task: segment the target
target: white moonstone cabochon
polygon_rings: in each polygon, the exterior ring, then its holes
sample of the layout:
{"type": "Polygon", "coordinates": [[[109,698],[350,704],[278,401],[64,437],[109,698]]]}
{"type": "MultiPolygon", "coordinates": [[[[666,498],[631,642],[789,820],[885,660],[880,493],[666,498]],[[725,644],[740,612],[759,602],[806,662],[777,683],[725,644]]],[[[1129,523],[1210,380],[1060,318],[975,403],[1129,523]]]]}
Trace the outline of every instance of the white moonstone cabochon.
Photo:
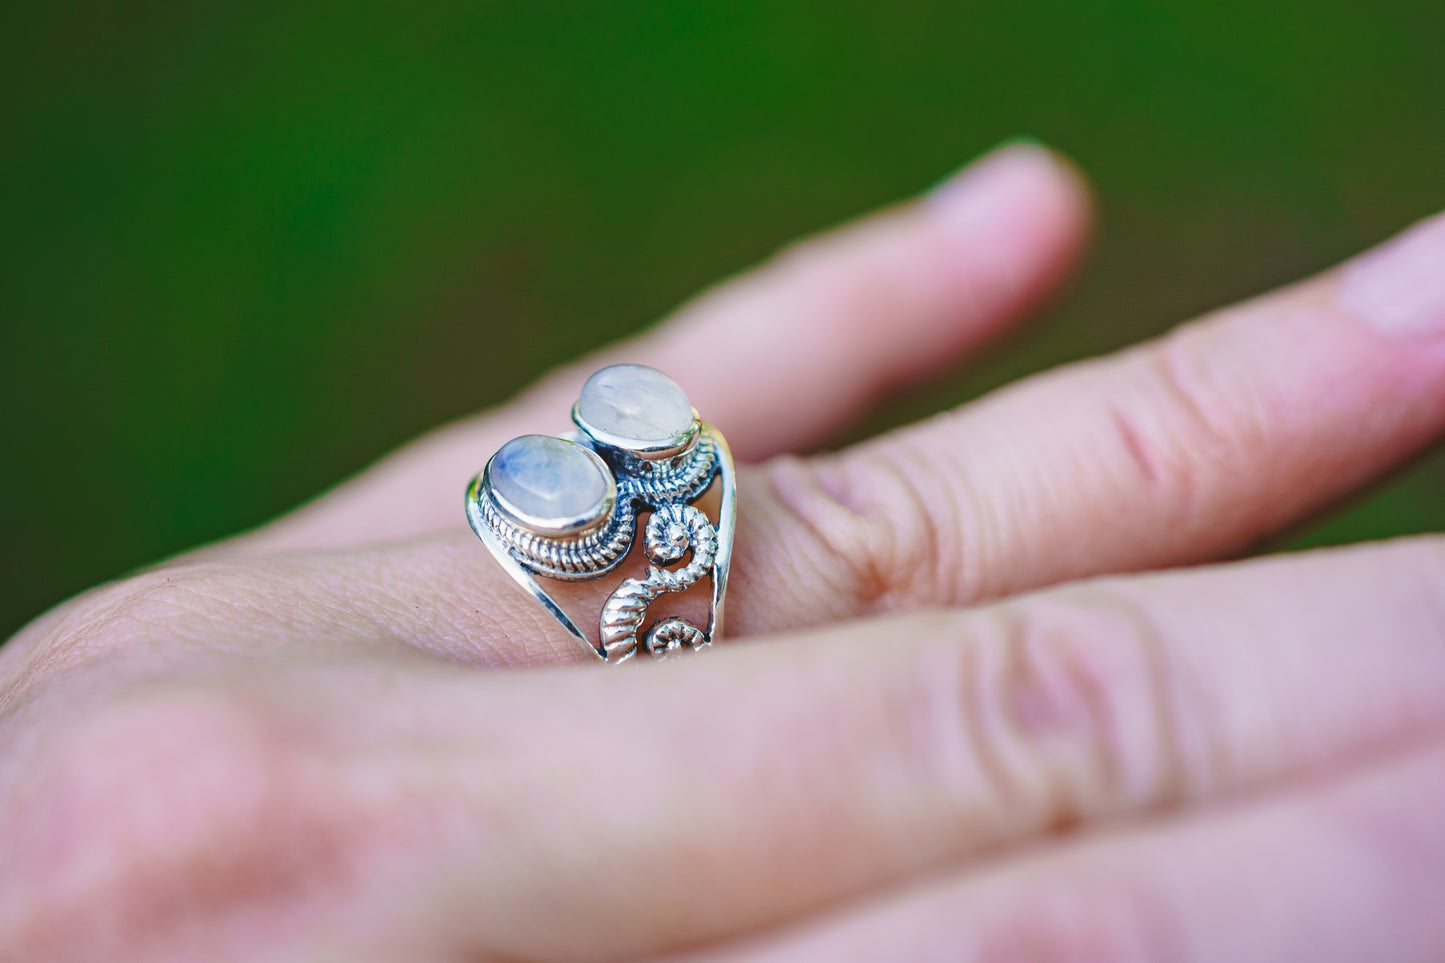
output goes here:
{"type": "Polygon", "coordinates": [[[690,403],[681,388],[668,376],[655,368],[634,364],[619,364],[600,369],[589,378],[582,388],[578,404],[578,415],[591,427],[618,437],[638,442],[640,447],[665,443],[686,432],[694,421],[690,403]]]}
{"type": "Polygon", "coordinates": [[[492,489],[507,505],[536,518],[562,520],[594,516],[599,513],[610,486],[610,479],[591,454],[576,443],[550,436],[532,434],[512,439],[500,448],[490,463],[488,476],[492,489]]]}

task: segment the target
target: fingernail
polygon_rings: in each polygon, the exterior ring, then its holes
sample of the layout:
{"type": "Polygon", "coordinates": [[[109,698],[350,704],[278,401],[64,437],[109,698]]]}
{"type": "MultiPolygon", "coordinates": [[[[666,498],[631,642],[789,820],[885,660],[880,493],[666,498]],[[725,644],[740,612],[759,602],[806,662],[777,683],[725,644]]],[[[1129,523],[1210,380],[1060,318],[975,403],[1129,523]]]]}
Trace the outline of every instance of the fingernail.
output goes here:
{"type": "Polygon", "coordinates": [[[1337,303],[1369,325],[1390,336],[1410,338],[1445,336],[1445,213],[1426,220],[1347,264],[1336,292],[1337,303]]]}
{"type": "Polygon", "coordinates": [[[1064,165],[1053,152],[1031,138],[1015,138],[986,153],[929,191],[926,200],[942,217],[974,221],[984,219],[994,212],[995,202],[1001,205],[1013,204],[1015,198],[1015,188],[1032,189],[1038,185],[1039,174],[1056,175],[1064,165]]]}

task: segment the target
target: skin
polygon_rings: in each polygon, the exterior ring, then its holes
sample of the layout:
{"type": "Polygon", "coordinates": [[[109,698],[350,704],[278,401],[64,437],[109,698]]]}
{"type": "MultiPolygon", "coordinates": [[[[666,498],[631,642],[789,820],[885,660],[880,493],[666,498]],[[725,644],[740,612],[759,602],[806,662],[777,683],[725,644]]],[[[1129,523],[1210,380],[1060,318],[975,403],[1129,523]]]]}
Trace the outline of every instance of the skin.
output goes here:
{"type": "MultiPolygon", "coordinates": [[[[35,960],[470,960],[1427,961],[1445,953],[1445,540],[1436,537],[1223,563],[1395,468],[1445,433],[1445,219],[1425,222],[1346,266],[1184,325],[1158,341],[1029,379],[965,407],[837,453],[797,458],[891,389],[940,372],[1028,313],[1067,276],[1088,237],[1088,195],[1069,166],[1041,148],[1013,145],[988,156],[931,194],[801,245],[698,299],[655,330],[552,375],[507,407],[437,430],[275,524],[88,592],[35,621],[0,651],[0,958],[35,960]],[[520,432],[557,430],[586,374],[623,358],[670,370],[744,461],[727,644],[705,657],[615,668],[580,664],[571,643],[509,581],[462,524],[460,489],[489,453],[520,432]]],[[[606,586],[587,583],[570,600],[595,604],[606,586]]]]}

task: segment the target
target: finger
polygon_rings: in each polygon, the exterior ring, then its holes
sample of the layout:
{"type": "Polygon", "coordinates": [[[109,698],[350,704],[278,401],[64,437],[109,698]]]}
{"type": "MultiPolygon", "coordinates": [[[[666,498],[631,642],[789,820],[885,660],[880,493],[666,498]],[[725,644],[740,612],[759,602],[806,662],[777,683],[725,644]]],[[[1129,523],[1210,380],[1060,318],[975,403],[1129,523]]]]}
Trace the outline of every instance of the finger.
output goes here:
{"type": "Polygon", "coordinates": [[[1167,337],[1112,357],[1041,375],[949,414],[822,459],[781,459],[749,479],[741,496],[734,590],[747,595],[749,579],[769,588],[763,601],[740,601],[730,610],[732,631],[776,630],[870,611],[973,602],[1089,575],[1171,566],[1228,556],[1321,509],[1420,451],[1445,429],[1445,220],[1442,214],[1340,269],[1185,326],[1167,337]]]}
{"type": "Polygon", "coordinates": [[[619,939],[636,928],[656,945],[619,947],[623,957],[747,931],[943,865],[1091,825],[1157,815],[1327,772],[1440,734],[1445,724],[1444,548],[1439,540],[1420,541],[1066,588],[984,610],[918,615],[818,632],[803,642],[737,647],[671,671],[637,672],[599,686],[587,674],[534,676],[536,687],[511,688],[485,711],[497,719],[529,714],[538,741],[527,757],[549,756],[534,773],[539,801],[564,780],[572,801],[551,812],[547,832],[571,824],[564,841],[517,837],[499,863],[511,869],[505,883],[463,846],[481,888],[506,887],[476,922],[491,928],[526,920],[526,906],[541,901],[580,923],[565,935],[542,929],[518,935],[517,956],[568,959],[583,953],[589,925],[619,939]],[[622,894],[648,894],[632,909],[622,894]]]}
{"type": "MultiPolygon", "coordinates": [[[[335,773],[335,785],[374,784],[378,757],[403,767],[382,800],[332,800],[327,811],[344,824],[377,822],[374,804],[394,816],[440,806],[448,830],[424,860],[429,878],[447,880],[447,895],[420,888],[418,900],[467,906],[466,914],[427,916],[427,930],[463,941],[507,935],[499,951],[530,959],[629,958],[769,925],[917,874],[1057,833],[1173,811],[1327,772],[1440,734],[1445,727],[1445,619],[1441,615],[1445,552],[1439,540],[1416,541],[1068,587],[979,610],[914,614],[821,631],[790,642],[725,648],[710,657],[650,671],[476,675],[443,668],[322,686],[289,669],[287,719],[307,719],[329,765],[355,760],[360,771],[335,773]]],[[[253,601],[231,623],[181,624],[186,638],[236,640],[234,647],[255,654],[258,639],[290,632],[366,672],[359,648],[450,636],[444,622],[476,604],[464,596],[432,610],[383,593],[404,564],[369,583],[363,573],[334,589],[375,607],[335,625],[335,597],[266,617],[253,601]],[[381,627],[357,642],[356,625],[381,627]]],[[[167,597],[161,586],[131,604],[131,644],[144,639],[156,616],[214,605],[225,586],[192,584],[184,597],[167,597]]],[[[268,595],[251,576],[246,599],[268,595]]]]}
{"type": "Polygon", "coordinates": [[[1274,796],[1240,811],[1228,811],[1109,835],[992,869],[967,873],[734,947],[686,956],[687,961],[901,961],[1138,961],[1142,963],[1279,963],[1283,961],[1428,963],[1445,957],[1445,915],[1439,910],[1445,887],[1445,750],[1438,745],[1321,788],[1274,796]]]}
{"type": "MultiPolygon", "coordinates": [[[[332,725],[319,730],[246,685],[252,674],[229,667],[225,700],[193,687],[130,693],[119,707],[92,700],[78,730],[48,748],[24,739],[3,791],[13,830],[0,840],[11,873],[0,882],[0,929],[19,958],[132,958],[140,946],[172,948],[167,956],[228,955],[278,959],[302,944],[327,958],[591,960],[633,958],[667,947],[679,901],[697,918],[726,862],[707,850],[715,807],[677,813],[696,793],[650,799],[651,781],[589,802],[583,794],[599,787],[584,773],[609,763],[606,753],[550,782],[526,775],[527,759],[498,751],[511,729],[468,729],[476,707],[438,740],[454,701],[415,703],[398,718],[334,714],[344,693],[356,704],[394,701],[406,664],[348,660],[339,676],[287,672],[293,699],[320,702],[332,725]],[[583,900],[571,875],[556,875],[543,897],[525,901],[540,874],[580,864],[596,891],[583,900]],[[670,867],[632,891],[638,858],[670,867]],[[599,848],[592,832],[620,828],[625,836],[599,848]],[[680,841],[669,827],[687,818],[693,823],[680,841]],[[242,933],[233,926],[238,905],[249,922],[242,933]]],[[[1434,746],[1271,794],[1260,800],[1102,832],[866,898],[767,934],[689,960],[1213,960],[1426,961],[1440,958],[1445,929],[1436,905],[1445,877],[1445,750],[1434,746]]],[[[772,854],[786,878],[809,852],[790,843],[772,854]]],[[[779,870],[752,879],[756,904],[766,900],[779,870]]],[[[572,736],[596,729],[630,739],[603,716],[572,736]]],[[[695,762],[679,778],[712,777],[695,762]]],[[[553,729],[548,713],[526,718],[553,729]]]]}
{"type": "MultiPolygon", "coordinates": [[[[736,635],[776,632],[875,611],[976,602],[1077,577],[1194,562],[1229,554],[1321,508],[1418,451],[1445,427],[1445,271],[1430,273],[1445,249],[1444,217],[1430,221],[1338,271],[1184,328],[1161,342],[1033,379],[972,406],[834,456],[808,461],[786,459],[740,473],[736,546],[729,592],[729,630],[736,635]],[[1439,322],[1437,336],[1421,317],[1439,322]]],[[[377,597],[455,615],[439,620],[439,648],[484,665],[577,658],[570,639],[540,614],[467,533],[356,554],[359,569],[386,573],[377,597]]],[[[278,578],[320,583],[323,596],[349,598],[344,557],[285,561],[278,578]]],[[[548,586],[566,605],[594,610],[602,603],[600,582],[548,586]]]]}
{"type": "Polygon", "coordinates": [[[1015,143],[985,157],[935,193],[791,249],[771,263],[700,298],[658,329],[557,372],[508,407],[440,430],[413,443],[319,501],[230,547],[248,551],[340,547],[459,526],[459,492],[492,452],[518,433],[560,431],[582,382],[596,368],[623,360],[648,364],[674,374],[699,412],[722,431],[744,461],[820,442],[889,389],[941,370],[1017,319],[1060,283],[1083,249],[1090,215],[1086,192],[1074,170],[1045,149],[1015,143]]]}

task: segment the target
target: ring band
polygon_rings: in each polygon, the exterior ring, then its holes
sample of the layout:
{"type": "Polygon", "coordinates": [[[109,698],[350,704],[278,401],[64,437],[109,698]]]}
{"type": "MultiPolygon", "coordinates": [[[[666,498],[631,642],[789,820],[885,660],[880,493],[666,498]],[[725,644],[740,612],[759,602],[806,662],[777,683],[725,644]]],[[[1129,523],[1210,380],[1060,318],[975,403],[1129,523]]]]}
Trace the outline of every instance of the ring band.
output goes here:
{"type": "Polygon", "coordinates": [[[629,660],[641,649],[661,660],[684,650],[703,650],[722,637],[724,602],[735,528],[736,481],[732,458],[722,434],[699,418],[679,386],[663,372],[643,365],[621,364],[600,369],[587,380],[571,413],[577,430],[566,436],[524,435],[503,444],[467,488],[466,511],[471,528],[505,570],[595,658],[614,664],[629,660]],[[602,578],[623,564],[637,540],[641,518],[642,549],[650,564],[643,576],[625,578],[603,603],[595,643],[539,583],[538,577],[568,582],[602,578]],[[665,594],[685,591],[709,578],[712,596],[705,629],[675,615],[657,621],[643,634],[648,606],[665,594]],[[717,484],[721,489],[716,522],[695,504],[717,484]]]}

